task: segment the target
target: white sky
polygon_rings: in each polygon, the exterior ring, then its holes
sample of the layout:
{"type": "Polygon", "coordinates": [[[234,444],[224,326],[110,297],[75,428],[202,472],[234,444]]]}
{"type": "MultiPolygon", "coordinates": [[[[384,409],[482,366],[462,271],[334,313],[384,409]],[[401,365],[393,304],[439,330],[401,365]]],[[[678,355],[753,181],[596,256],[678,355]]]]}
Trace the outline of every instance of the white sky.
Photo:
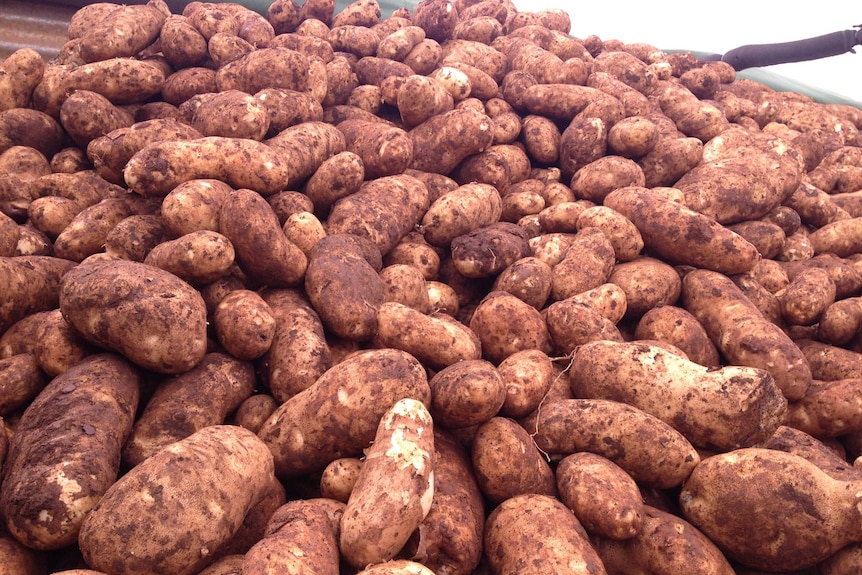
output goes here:
{"type": "MultiPolygon", "coordinates": [[[[862,22],[862,3],[848,0],[818,0],[796,3],[754,0],[683,1],[679,0],[612,0],[608,1],[538,0],[514,0],[519,10],[537,11],[543,8],[560,8],[568,13],[572,21],[572,35],[582,38],[594,34],[603,39],[617,39],[627,43],[645,42],[665,50],[677,49],[721,53],[746,44],[759,44],[792,41],[850,29],[862,22]]],[[[821,89],[831,91],[857,101],[862,101],[862,46],[856,46],[857,52],[808,62],[770,66],[767,70],[821,89]]]]}

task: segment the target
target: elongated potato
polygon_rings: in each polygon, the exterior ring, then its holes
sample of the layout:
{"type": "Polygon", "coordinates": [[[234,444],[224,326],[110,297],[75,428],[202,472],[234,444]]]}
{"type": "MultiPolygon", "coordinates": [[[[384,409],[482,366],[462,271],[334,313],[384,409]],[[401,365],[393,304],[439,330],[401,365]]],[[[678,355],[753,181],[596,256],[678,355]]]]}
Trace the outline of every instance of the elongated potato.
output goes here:
{"type": "Polygon", "coordinates": [[[696,446],[722,451],[759,444],[773,434],[784,419],[787,409],[787,401],[770,374],[763,369],[729,365],[716,369],[706,367],[652,345],[635,342],[625,343],[595,341],[582,345],[575,353],[569,377],[573,392],[577,397],[614,400],[634,406],[661,419],[678,430],[696,446]]]}
{"type": "Polygon", "coordinates": [[[569,454],[580,451],[587,451],[606,457],[627,471],[636,481],[663,489],[680,485],[700,462],[699,454],[683,435],[656,417],[632,406],[610,400],[592,399],[563,399],[544,402],[524,423],[525,428],[530,432],[537,447],[548,454],[569,454]]]}
{"type": "Polygon", "coordinates": [[[5,58],[0,66],[0,111],[18,108],[28,108],[34,89],[41,79],[46,66],[44,58],[34,48],[19,48],[5,58]]]}
{"type": "Polygon", "coordinates": [[[125,181],[131,190],[146,196],[165,196],[181,183],[191,180],[212,178],[221,180],[235,188],[249,188],[267,196],[284,189],[288,186],[290,169],[286,161],[277,151],[266,144],[255,140],[220,136],[210,136],[191,140],[154,142],[146,146],[131,157],[124,170],[125,181]]]}
{"type": "Polygon", "coordinates": [[[393,349],[364,350],[351,355],[325,372],[312,386],[290,398],[279,407],[257,432],[273,453],[278,477],[295,477],[322,470],[332,461],[341,457],[360,455],[373,439],[382,414],[401,398],[410,397],[430,405],[430,390],[425,370],[416,359],[403,351],[393,349]]]}
{"type": "Polygon", "coordinates": [[[682,306],[696,317],[724,356],[736,365],[749,366],[764,369],[771,374],[787,399],[791,401],[802,398],[811,382],[810,369],[801,351],[779,327],[765,319],[754,305],[728,277],[718,272],[706,270],[694,270],[683,277],[682,306]]]}
{"type": "Polygon", "coordinates": [[[181,373],[198,364],[205,356],[207,343],[206,307],[201,294],[171,273],[140,263],[119,260],[78,265],[68,272],[59,286],[59,306],[65,319],[88,341],[101,347],[119,352],[141,367],[161,373],[181,373]]]}
{"type": "Polygon", "coordinates": [[[118,456],[123,443],[130,434],[139,399],[140,373],[133,365],[115,354],[99,354],[87,358],[53,380],[28,407],[17,426],[4,467],[5,476],[0,493],[0,505],[8,527],[15,538],[33,549],[59,549],[76,541],[84,519],[117,479],[120,470],[118,456]]]}
{"type": "Polygon", "coordinates": [[[491,185],[476,182],[464,185],[437,198],[431,205],[422,217],[421,228],[426,241],[435,246],[448,247],[454,238],[499,221],[502,211],[501,199],[497,188],[491,185]]]}
{"type": "Polygon", "coordinates": [[[464,159],[470,155],[480,152],[490,146],[493,140],[490,118],[483,113],[468,109],[456,109],[433,117],[411,129],[408,133],[413,141],[413,161],[410,168],[447,175],[464,159]]]}
{"type": "Polygon", "coordinates": [[[136,421],[122,451],[123,464],[127,467],[136,466],[165,446],[185,438],[207,426],[224,424],[228,414],[235,411],[243,400],[251,396],[255,383],[253,367],[250,363],[235,359],[225,353],[209,353],[196,367],[178,376],[162,381],[153,392],[136,421]],[[183,418],[178,418],[174,415],[181,410],[183,418]]]}
{"type": "Polygon", "coordinates": [[[544,495],[526,494],[511,498],[500,504],[488,517],[484,539],[487,559],[494,572],[500,575],[537,575],[552,572],[563,572],[580,575],[605,575],[606,571],[599,557],[591,546],[582,526],[568,508],[557,499],[544,495]]]}
{"type": "Polygon", "coordinates": [[[392,559],[402,548],[430,511],[435,491],[434,468],[433,464],[435,455],[433,425],[430,413],[421,401],[409,397],[398,401],[384,412],[377,428],[373,444],[367,449],[364,462],[341,519],[339,545],[343,558],[353,566],[360,567],[392,559]]]}
{"type": "Polygon", "coordinates": [[[219,303],[212,317],[212,324],[219,342],[229,354],[241,360],[255,360],[265,354],[273,343],[277,327],[277,322],[270,307],[259,294],[250,290],[239,289],[227,294],[219,303]]]}
{"type": "Polygon", "coordinates": [[[225,235],[209,230],[199,230],[184,235],[178,238],[162,242],[149,251],[142,263],[168,271],[192,285],[198,286],[210,283],[227,274],[235,263],[236,252],[232,243],[225,235]]]}
{"type": "Polygon", "coordinates": [[[9,327],[33,313],[55,309],[58,303],[58,289],[63,275],[75,266],[74,262],[50,256],[25,256],[23,257],[0,257],[0,285],[4,286],[4,297],[0,302],[0,334],[5,333],[9,327]]]}
{"type": "Polygon", "coordinates": [[[214,553],[239,530],[249,510],[267,494],[273,479],[272,455],[262,441],[249,430],[233,425],[216,425],[203,428],[190,436],[163,449],[134,468],[113,484],[86,517],[79,536],[79,546],[87,564],[96,569],[131,575],[159,571],[185,575],[197,573],[215,559],[214,553]],[[175,541],[178,528],[187,544],[165,546],[164,541],[175,541]]]}

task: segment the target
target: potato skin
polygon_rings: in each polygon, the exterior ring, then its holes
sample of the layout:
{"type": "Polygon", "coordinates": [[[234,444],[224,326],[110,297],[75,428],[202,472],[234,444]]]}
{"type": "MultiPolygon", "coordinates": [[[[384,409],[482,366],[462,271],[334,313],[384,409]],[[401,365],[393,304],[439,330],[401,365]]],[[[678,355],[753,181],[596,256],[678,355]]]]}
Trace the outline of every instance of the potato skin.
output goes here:
{"type": "Polygon", "coordinates": [[[434,471],[435,450],[432,418],[426,406],[419,400],[406,398],[398,401],[384,412],[377,428],[373,444],[367,449],[364,462],[341,519],[339,545],[343,559],[357,568],[391,559],[399,552],[430,511],[435,490],[434,471]]]}
{"type": "Polygon", "coordinates": [[[251,432],[238,426],[217,425],[203,428],[192,435],[167,447],[138,465],[113,484],[87,516],[81,529],[79,543],[85,561],[95,569],[131,575],[159,571],[185,575],[197,573],[216,557],[212,554],[238,531],[248,511],[265,496],[272,482],[273,471],[272,456],[264,443],[251,432]],[[165,546],[163,541],[175,541],[180,524],[185,545],[165,546]],[[202,548],[213,552],[201,553],[202,548]],[[180,506],[179,501],[189,502],[180,506]]]}
{"type": "Polygon", "coordinates": [[[18,353],[0,359],[0,402],[0,416],[4,416],[24,408],[31,402],[48,383],[48,379],[45,374],[40,368],[35,355],[31,353],[18,353]]]}
{"type": "Polygon", "coordinates": [[[693,315],[683,308],[672,305],[665,305],[658,307],[652,308],[641,316],[635,328],[634,336],[636,340],[654,340],[667,342],[682,350],[690,360],[708,367],[717,367],[720,363],[718,351],[703,327],[693,315]]]}
{"type": "Polygon", "coordinates": [[[76,540],[85,517],[116,480],[120,470],[119,450],[130,433],[139,398],[140,374],[133,365],[115,354],[98,354],[87,358],[53,380],[28,407],[17,426],[4,467],[5,476],[0,493],[0,505],[11,533],[28,547],[44,550],[65,547],[76,540]]]}
{"type": "Polygon", "coordinates": [[[433,246],[448,247],[455,238],[499,221],[502,211],[501,199],[497,188],[491,185],[476,182],[463,185],[438,197],[427,210],[421,220],[422,232],[427,242],[433,246]]]}
{"type": "Polygon", "coordinates": [[[141,367],[160,373],[182,373],[200,362],[206,353],[206,306],[200,294],[183,281],[168,272],[137,262],[116,261],[112,262],[80,264],[67,273],[59,287],[60,308],[64,317],[86,340],[99,346],[119,352],[141,367]]]}
{"type": "Polygon", "coordinates": [[[413,357],[403,351],[392,349],[363,350],[346,358],[329,369],[310,387],[285,401],[263,425],[258,433],[273,453],[278,477],[295,477],[321,470],[332,461],[341,457],[360,455],[365,447],[373,440],[380,417],[401,397],[412,397],[430,405],[431,394],[424,367],[413,357]]]}
{"type": "Polygon", "coordinates": [[[237,360],[226,354],[215,352],[209,354],[194,368],[180,375],[161,381],[146,403],[123,447],[122,454],[123,463],[128,468],[139,464],[167,445],[185,438],[204,427],[223,424],[228,414],[235,411],[243,400],[252,394],[255,383],[254,372],[251,364],[237,360]],[[175,417],[180,410],[183,414],[182,418],[175,417]]]}
{"type": "Polygon", "coordinates": [[[498,364],[516,352],[532,349],[537,349],[546,353],[551,352],[551,338],[544,320],[538,310],[508,292],[500,291],[490,291],[479,303],[472,315],[469,324],[470,328],[481,343],[482,356],[492,363],[498,364]]]}
{"type": "Polygon", "coordinates": [[[484,539],[487,560],[494,572],[500,575],[522,575],[546,573],[553,571],[584,575],[604,575],[606,572],[599,557],[592,548],[582,526],[568,508],[559,501],[549,496],[531,494],[512,497],[495,508],[487,519],[484,539]]]}
{"type": "Polygon", "coordinates": [[[505,387],[502,379],[493,364],[484,360],[464,360],[449,366],[436,373],[429,381],[432,393],[432,400],[430,409],[435,421],[449,429],[464,428],[483,423],[497,414],[505,398],[505,387]]]}
{"type": "Polygon", "coordinates": [[[642,496],[636,483],[626,472],[608,459],[593,453],[581,452],[566,456],[558,463],[555,473],[560,500],[573,511],[588,533],[619,540],[628,539],[639,534],[643,525],[644,507],[642,496]]]}

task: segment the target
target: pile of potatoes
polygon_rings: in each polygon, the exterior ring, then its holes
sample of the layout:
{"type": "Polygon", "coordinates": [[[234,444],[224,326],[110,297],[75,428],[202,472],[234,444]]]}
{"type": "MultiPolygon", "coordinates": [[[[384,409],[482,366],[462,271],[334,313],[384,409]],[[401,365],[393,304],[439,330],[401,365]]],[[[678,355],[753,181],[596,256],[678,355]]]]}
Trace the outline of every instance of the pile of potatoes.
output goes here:
{"type": "Polygon", "coordinates": [[[862,570],[862,112],[737,78],[731,66],[641,44],[570,35],[570,16],[562,11],[520,12],[507,0],[426,0],[383,18],[376,0],[357,0],[336,14],[334,0],[275,0],[262,15],[239,4],[193,2],[174,15],[162,0],[143,5],[89,4],[72,16],[65,45],[51,62],[24,47],[0,65],[0,573],[20,575],[190,575],[312,573],[325,575],[738,574],[851,575],[862,570]]]}

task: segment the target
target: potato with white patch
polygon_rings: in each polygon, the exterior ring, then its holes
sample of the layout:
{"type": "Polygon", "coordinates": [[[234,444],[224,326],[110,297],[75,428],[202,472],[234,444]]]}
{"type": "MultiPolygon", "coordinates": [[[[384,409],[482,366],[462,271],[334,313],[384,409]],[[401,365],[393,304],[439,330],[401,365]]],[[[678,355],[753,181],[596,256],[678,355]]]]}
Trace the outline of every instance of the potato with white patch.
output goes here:
{"type": "Polygon", "coordinates": [[[431,416],[424,404],[418,400],[407,398],[394,403],[382,416],[372,446],[366,450],[365,460],[342,517],[339,544],[343,559],[358,568],[392,559],[402,548],[430,511],[434,494],[434,436],[431,416]]]}

